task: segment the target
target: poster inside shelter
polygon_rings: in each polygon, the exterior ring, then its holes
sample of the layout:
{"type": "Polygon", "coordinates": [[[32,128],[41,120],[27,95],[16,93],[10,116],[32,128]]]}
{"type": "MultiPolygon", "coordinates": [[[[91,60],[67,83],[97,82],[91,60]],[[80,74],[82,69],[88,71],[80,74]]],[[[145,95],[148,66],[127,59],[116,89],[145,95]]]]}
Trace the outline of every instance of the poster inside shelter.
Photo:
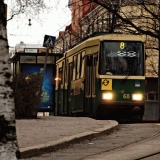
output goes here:
{"type": "MultiPolygon", "coordinates": [[[[41,100],[39,106],[39,111],[51,111],[53,110],[54,98],[54,87],[52,81],[53,75],[54,73],[53,69],[53,65],[47,65],[46,68],[43,81],[42,90],[41,100]]],[[[21,72],[24,73],[32,74],[33,73],[38,73],[38,74],[42,75],[44,67],[44,65],[42,64],[22,64],[21,67],[21,72]]]]}

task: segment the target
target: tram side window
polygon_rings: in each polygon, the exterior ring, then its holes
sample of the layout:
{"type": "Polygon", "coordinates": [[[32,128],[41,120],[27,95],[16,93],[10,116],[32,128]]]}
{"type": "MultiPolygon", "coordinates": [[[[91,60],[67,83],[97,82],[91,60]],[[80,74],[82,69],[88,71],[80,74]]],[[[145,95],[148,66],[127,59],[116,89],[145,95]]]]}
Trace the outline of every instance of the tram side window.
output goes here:
{"type": "Polygon", "coordinates": [[[77,79],[81,78],[80,77],[80,61],[81,55],[80,52],[77,56],[77,68],[76,72],[77,70],[76,75],[77,75],[76,78],[77,79]]]}
{"type": "Polygon", "coordinates": [[[72,78],[73,74],[72,76],[73,72],[73,63],[69,63],[68,66],[68,100],[71,100],[71,82],[72,78]]]}
{"type": "Polygon", "coordinates": [[[81,78],[82,65],[82,53],[80,53],[80,60],[79,73],[79,78],[81,78]]]}
{"type": "Polygon", "coordinates": [[[92,76],[93,62],[93,55],[90,55],[86,56],[86,62],[85,75],[86,83],[85,84],[86,92],[86,96],[90,96],[91,92],[91,81],[93,77],[90,76],[92,76]]]}
{"type": "Polygon", "coordinates": [[[85,52],[82,52],[78,54],[73,57],[73,75],[72,80],[76,80],[77,79],[85,77],[84,76],[84,58],[85,52]]]}
{"type": "Polygon", "coordinates": [[[63,60],[62,67],[62,84],[64,85],[65,72],[64,69],[65,71],[64,62],[63,60]]]}
{"type": "Polygon", "coordinates": [[[56,68],[56,73],[57,73],[55,81],[56,85],[56,89],[58,87],[59,75],[59,65],[57,65],[56,68]]]}
{"type": "Polygon", "coordinates": [[[95,57],[93,57],[93,68],[92,81],[93,85],[92,86],[93,93],[95,96],[96,92],[95,88],[96,84],[96,72],[97,60],[97,56],[95,57]]]}
{"type": "MultiPolygon", "coordinates": [[[[62,68],[63,67],[59,68],[59,75],[63,75],[63,69],[62,68]]],[[[63,78],[61,76],[62,80],[61,78],[61,85],[63,82],[63,78]]],[[[60,78],[60,77],[59,76],[59,78],[60,78]]],[[[59,82],[59,84],[60,84],[60,83],[59,82]]]]}
{"type": "Polygon", "coordinates": [[[67,58],[65,69],[65,83],[68,84],[68,73],[69,65],[68,60],[67,58]]]}
{"type": "Polygon", "coordinates": [[[73,57],[73,76],[72,80],[75,80],[76,78],[76,72],[77,66],[76,68],[77,64],[77,55],[73,57]]]}
{"type": "Polygon", "coordinates": [[[85,58],[85,52],[82,52],[81,57],[81,62],[80,67],[81,69],[80,74],[80,78],[83,78],[84,76],[84,72],[85,58]]]}
{"type": "Polygon", "coordinates": [[[68,70],[68,83],[70,83],[73,78],[73,63],[69,63],[68,66],[69,67],[68,70]]]}

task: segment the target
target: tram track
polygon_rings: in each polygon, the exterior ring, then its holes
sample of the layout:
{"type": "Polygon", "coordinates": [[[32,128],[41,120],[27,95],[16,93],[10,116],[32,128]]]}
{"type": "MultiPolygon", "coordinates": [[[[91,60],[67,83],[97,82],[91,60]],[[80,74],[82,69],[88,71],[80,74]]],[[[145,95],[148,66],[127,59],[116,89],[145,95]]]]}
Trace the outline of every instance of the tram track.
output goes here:
{"type": "MultiPolygon", "coordinates": [[[[160,154],[160,150],[159,152],[152,154],[142,157],[139,159],[136,160],[145,160],[146,158],[150,158],[159,154],[160,154]]],[[[155,135],[149,138],[142,142],[143,144],[143,142],[151,140],[156,138],[160,136],[160,132],[155,135]]]]}
{"type": "MultiPolygon", "coordinates": [[[[153,139],[159,136],[160,136],[160,132],[159,132],[154,135],[143,139],[132,142],[133,143],[126,144],[122,146],[117,147],[113,149],[112,150],[112,151],[116,151],[121,150],[123,148],[128,147],[134,145],[132,146],[139,144],[141,144],[145,142],[153,139]],[[120,147],[121,149],[119,149],[120,147]]],[[[109,153],[111,151],[110,149],[109,153]]]]}
{"type": "Polygon", "coordinates": [[[153,154],[140,158],[142,159],[136,159],[138,160],[153,160],[153,157],[158,156],[160,156],[160,152],[153,154]],[[151,158],[152,159],[150,159],[150,158],[151,158]]]}
{"type": "Polygon", "coordinates": [[[104,157],[105,159],[110,160],[146,160],[150,160],[152,159],[152,156],[155,156],[160,154],[160,132],[158,132],[154,134],[154,135],[146,137],[142,139],[129,143],[130,144],[121,145],[117,147],[101,153],[90,156],[83,160],[95,160],[96,158],[94,157],[98,157],[97,160],[101,160],[99,157],[104,157]],[[155,143],[157,139],[158,145],[155,143]],[[146,149],[149,148],[149,150],[146,149]],[[158,148],[156,147],[159,146],[158,148]],[[151,159],[147,159],[150,158],[151,158],[151,159]],[[135,152],[136,150],[136,154],[135,152]],[[151,147],[148,147],[149,146],[151,147]]]}
{"type": "Polygon", "coordinates": [[[76,144],[71,145],[61,150],[47,153],[44,154],[39,157],[33,157],[26,160],[51,160],[49,159],[56,160],[110,160],[142,160],[140,159],[147,160],[159,160],[160,158],[160,154],[156,156],[160,151],[160,124],[158,123],[121,123],[123,124],[119,124],[116,128],[114,128],[106,133],[97,137],[96,137],[82,141],[76,144]],[[141,155],[138,152],[142,150],[140,149],[144,149],[141,155]],[[153,158],[155,154],[155,157],[159,156],[158,159],[153,158]],[[150,150],[155,148],[154,152],[150,151],[150,150]]]}

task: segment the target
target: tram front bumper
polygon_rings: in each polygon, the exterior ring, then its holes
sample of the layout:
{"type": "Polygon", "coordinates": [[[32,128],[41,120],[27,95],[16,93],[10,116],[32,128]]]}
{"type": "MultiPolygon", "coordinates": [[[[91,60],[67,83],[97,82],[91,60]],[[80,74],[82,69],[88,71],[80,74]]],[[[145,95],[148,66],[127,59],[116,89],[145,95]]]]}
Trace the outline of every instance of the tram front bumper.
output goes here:
{"type": "Polygon", "coordinates": [[[141,114],[142,116],[144,113],[144,102],[106,102],[102,101],[100,105],[98,107],[98,112],[101,114],[109,114],[113,113],[113,114],[117,113],[121,114],[119,113],[126,114],[130,114],[137,113],[137,112],[141,114]]]}

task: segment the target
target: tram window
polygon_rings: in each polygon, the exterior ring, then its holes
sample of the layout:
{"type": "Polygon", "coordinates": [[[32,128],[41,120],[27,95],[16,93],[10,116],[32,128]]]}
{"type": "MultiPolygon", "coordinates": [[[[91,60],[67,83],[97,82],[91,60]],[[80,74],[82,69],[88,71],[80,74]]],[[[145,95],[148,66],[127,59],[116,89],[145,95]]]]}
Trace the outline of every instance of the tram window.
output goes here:
{"type": "Polygon", "coordinates": [[[63,60],[62,67],[62,84],[64,85],[65,72],[64,62],[63,60]]]}
{"type": "Polygon", "coordinates": [[[129,41],[123,41],[125,42],[117,41],[103,41],[101,45],[101,50],[99,60],[100,58],[99,69],[99,73],[105,75],[103,74],[112,75],[144,75],[144,54],[143,43],[139,42],[129,41]]]}
{"type": "Polygon", "coordinates": [[[80,60],[79,73],[79,78],[81,78],[81,74],[82,66],[82,53],[80,53],[80,60]]]}
{"type": "Polygon", "coordinates": [[[76,79],[78,79],[80,78],[80,52],[77,56],[77,65],[76,76],[77,74],[76,79]]]}
{"type": "Polygon", "coordinates": [[[65,83],[68,84],[68,73],[69,65],[68,60],[67,58],[65,69],[65,83]]]}
{"type": "Polygon", "coordinates": [[[59,65],[57,65],[56,68],[56,74],[57,72],[55,81],[56,83],[56,89],[58,87],[58,83],[59,79],[58,80],[59,76],[59,65]]]}
{"type": "Polygon", "coordinates": [[[85,52],[82,52],[82,56],[81,65],[80,69],[81,67],[81,73],[80,78],[83,78],[84,76],[84,71],[85,59],[85,52]]]}
{"type": "Polygon", "coordinates": [[[91,87],[91,82],[90,84],[91,80],[91,68],[88,66],[86,66],[86,85],[85,83],[86,87],[85,85],[86,89],[86,95],[90,95],[91,87]]]}
{"type": "Polygon", "coordinates": [[[87,56],[87,66],[92,66],[93,61],[92,56],[87,56]]]}
{"type": "Polygon", "coordinates": [[[92,80],[92,85],[93,83],[92,88],[94,96],[96,93],[95,89],[96,83],[96,69],[97,57],[94,57],[93,60],[93,67],[92,65],[93,69],[93,72],[92,77],[93,75],[92,80]]]}
{"type": "Polygon", "coordinates": [[[68,72],[68,100],[71,100],[71,84],[73,69],[72,71],[73,67],[72,69],[73,63],[69,63],[68,67],[69,65],[68,72]]]}
{"type": "Polygon", "coordinates": [[[73,59],[73,79],[71,80],[75,80],[76,78],[76,71],[77,67],[76,69],[77,61],[77,56],[74,56],[73,59]]]}
{"type": "Polygon", "coordinates": [[[70,63],[69,66],[69,80],[72,80],[73,78],[73,63],[70,63]]]}
{"type": "MultiPolygon", "coordinates": [[[[59,75],[63,75],[63,71],[62,68],[63,67],[59,68],[59,75]]],[[[63,77],[61,80],[61,85],[62,83],[62,81],[63,77]]],[[[59,84],[60,84],[60,83],[59,82],[59,84]]]]}

